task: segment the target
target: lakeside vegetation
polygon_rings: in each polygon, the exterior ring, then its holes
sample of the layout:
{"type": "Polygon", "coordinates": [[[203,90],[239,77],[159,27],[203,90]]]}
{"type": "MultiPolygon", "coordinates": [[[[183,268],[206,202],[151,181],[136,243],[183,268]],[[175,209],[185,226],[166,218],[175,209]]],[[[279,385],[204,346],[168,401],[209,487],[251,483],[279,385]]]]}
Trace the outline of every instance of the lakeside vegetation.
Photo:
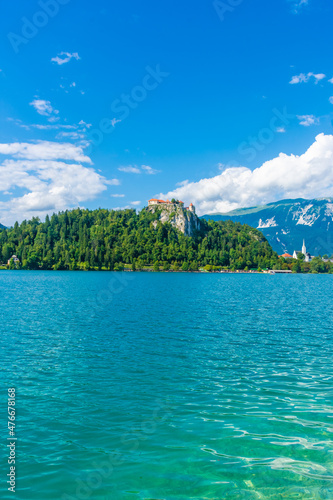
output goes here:
{"type": "Polygon", "coordinates": [[[192,237],[187,237],[169,223],[162,224],[159,220],[159,211],[152,213],[144,209],[138,213],[133,209],[115,211],[106,209],[90,210],[75,209],[52,215],[42,222],[37,218],[19,223],[15,223],[14,227],[0,230],[0,252],[2,264],[11,269],[48,270],[121,270],[125,268],[133,270],[171,270],[196,271],[200,268],[210,271],[222,269],[238,270],[263,269],[290,269],[296,272],[332,272],[333,268],[332,263],[325,263],[319,258],[307,263],[299,260],[279,258],[260,231],[249,226],[230,221],[218,222],[201,220],[201,229],[192,237]],[[16,255],[20,261],[16,266],[11,259],[12,255],[16,255]]]}

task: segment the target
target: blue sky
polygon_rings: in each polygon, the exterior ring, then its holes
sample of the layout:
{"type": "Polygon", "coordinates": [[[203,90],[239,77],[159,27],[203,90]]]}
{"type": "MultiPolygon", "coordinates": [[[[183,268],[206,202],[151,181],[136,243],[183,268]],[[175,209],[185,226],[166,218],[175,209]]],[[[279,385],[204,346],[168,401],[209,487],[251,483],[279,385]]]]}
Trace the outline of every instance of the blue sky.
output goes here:
{"type": "Polygon", "coordinates": [[[183,197],[186,203],[193,201],[201,213],[227,210],[288,197],[329,196],[333,194],[332,159],[333,77],[331,25],[333,5],[325,0],[240,0],[184,2],[118,2],[75,0],[43,0],[39,2],[19,0],[3,4],[1,20],[2,51],[0,61],[0,173],[0,220],[7,224],[35,215],[43,218],[47,213],[77,206],[92,208],[143,207],[149,198],[158,195],[183,197]]]}

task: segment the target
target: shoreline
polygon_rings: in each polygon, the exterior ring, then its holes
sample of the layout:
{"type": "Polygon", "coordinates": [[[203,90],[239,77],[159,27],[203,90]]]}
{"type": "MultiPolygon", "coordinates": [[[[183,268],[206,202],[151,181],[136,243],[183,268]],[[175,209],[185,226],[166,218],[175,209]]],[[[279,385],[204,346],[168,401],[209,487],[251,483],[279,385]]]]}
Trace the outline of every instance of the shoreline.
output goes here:
{"type": "Polygon", "coordinates": [[[2,268],[0,271],[7,271],[18,272],[22,271],[31,272],[38,272],[42,271],[47,272],[71,272],[75,273],[79,272],[90,273],[88,272],[95,273],[101,272],[116,273],[124,272],[129,273],[160,273],[183,274],[203,274],[207,275],[212,274],[248,274],[271,275],[329,275],[333,273],[305,272],[295,273],[297,272],[284,272],[280,270],[250,271],[239,270],[234,271],[230,270],[212,271],[190,271],[176,270],[178,271],[170,270],[161,270],[157,271],[152,269],[145,269],[139,270],[125,269],[121,270],[93,269],[88,270],[80,269],[71,270],[69,269],[56,269],[58,270],[50,269],[10,269],[2,268]]]}

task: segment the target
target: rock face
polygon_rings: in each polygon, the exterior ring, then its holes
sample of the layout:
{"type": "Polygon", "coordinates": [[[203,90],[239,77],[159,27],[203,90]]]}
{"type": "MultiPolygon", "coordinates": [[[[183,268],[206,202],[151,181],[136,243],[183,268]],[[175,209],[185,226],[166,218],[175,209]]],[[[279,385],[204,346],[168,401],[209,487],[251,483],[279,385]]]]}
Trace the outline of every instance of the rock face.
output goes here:
{"type": "Polygon", "coordinates": [[[274,250],[281,254],[285,252],[292,254],[294,250],[301,250],[303,239],[305,239],[307,250],[313,255],[333,255],[333,199],[315,199],[311,200],[299,199],[293,199],[291,200],[284,200],[266,205],[235,210],[229,213],[205,215],[202,217],[208,220],[230,220],[244,224],[247,224],[260,230],[268,240],[274,250]]]}
{"type": "Polygon", "coordinates": [[[166,204],[161,204],[154,206],[150,206],[146,209],[154,214],[156,211],[161,212],[159,219],[162,223],[170,222],[169,223],[178,229],[186,236],[193,236],[195,231],[200,231],[200,220],[196,214],[180,205],[176,203],[170,203],[166,204]]]}

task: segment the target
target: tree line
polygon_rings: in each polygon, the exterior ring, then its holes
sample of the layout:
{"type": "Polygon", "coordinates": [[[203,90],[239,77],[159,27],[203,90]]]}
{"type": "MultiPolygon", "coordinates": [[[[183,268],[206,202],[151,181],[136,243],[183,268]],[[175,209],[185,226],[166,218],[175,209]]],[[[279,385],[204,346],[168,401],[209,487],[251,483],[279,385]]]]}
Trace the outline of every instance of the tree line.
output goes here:
{"type": "Polygon", "coordinates": [[[122,270],[126,264],[136,271],[148,267],[153,269],[194,271],[201,267],[212,270],[221,268],[235,270],[264,269],[291,269],[297,272],[328,272],[331,264],[322,262],[308,265],[302,261],[294,262],[279,258],[261,232],[249,226],[229,221],[211,221],[201,220],[201,230],[196,232],[193,237],[187,237],[169,223],[160,223],[159,218],[159,211],[152,213],[145,209],[137,213],[134,209],[122,210],[97,209],[97,210],[75,209],[61,212],[46,217],[43,223],[36,217],[0,231],[0,253],[3,265],[10,261],[9,268],[56,270],[122,270]],[[10,259],[15,254],[20,261],[17,265],[10,259]]]}
{"type": "Polygon", "coordinates": [[[271,267],[277,263],[278,257],[262,234],[257,230],[245,225],[229,221],[223,222],[201,221],[201,230],[192,237],[187,237],[169,223],[160,223],[158,211],[154,214],[144,209],[138,213],[134,210],[114,210],[100,209],[96,210],[74,209],[47,216],[44,223],[36,217],[0,231],[0,251],[3,264],[7,263],[15,253],[20,261],[19,266],[24,269],[87,270],[98,269],[117,270],[128,264],[137,270],[149,266],[161,267],[166,270],[171,267],[175,269],[196,270],[200,266],[218,266],[237,269],[271,267]]]}

